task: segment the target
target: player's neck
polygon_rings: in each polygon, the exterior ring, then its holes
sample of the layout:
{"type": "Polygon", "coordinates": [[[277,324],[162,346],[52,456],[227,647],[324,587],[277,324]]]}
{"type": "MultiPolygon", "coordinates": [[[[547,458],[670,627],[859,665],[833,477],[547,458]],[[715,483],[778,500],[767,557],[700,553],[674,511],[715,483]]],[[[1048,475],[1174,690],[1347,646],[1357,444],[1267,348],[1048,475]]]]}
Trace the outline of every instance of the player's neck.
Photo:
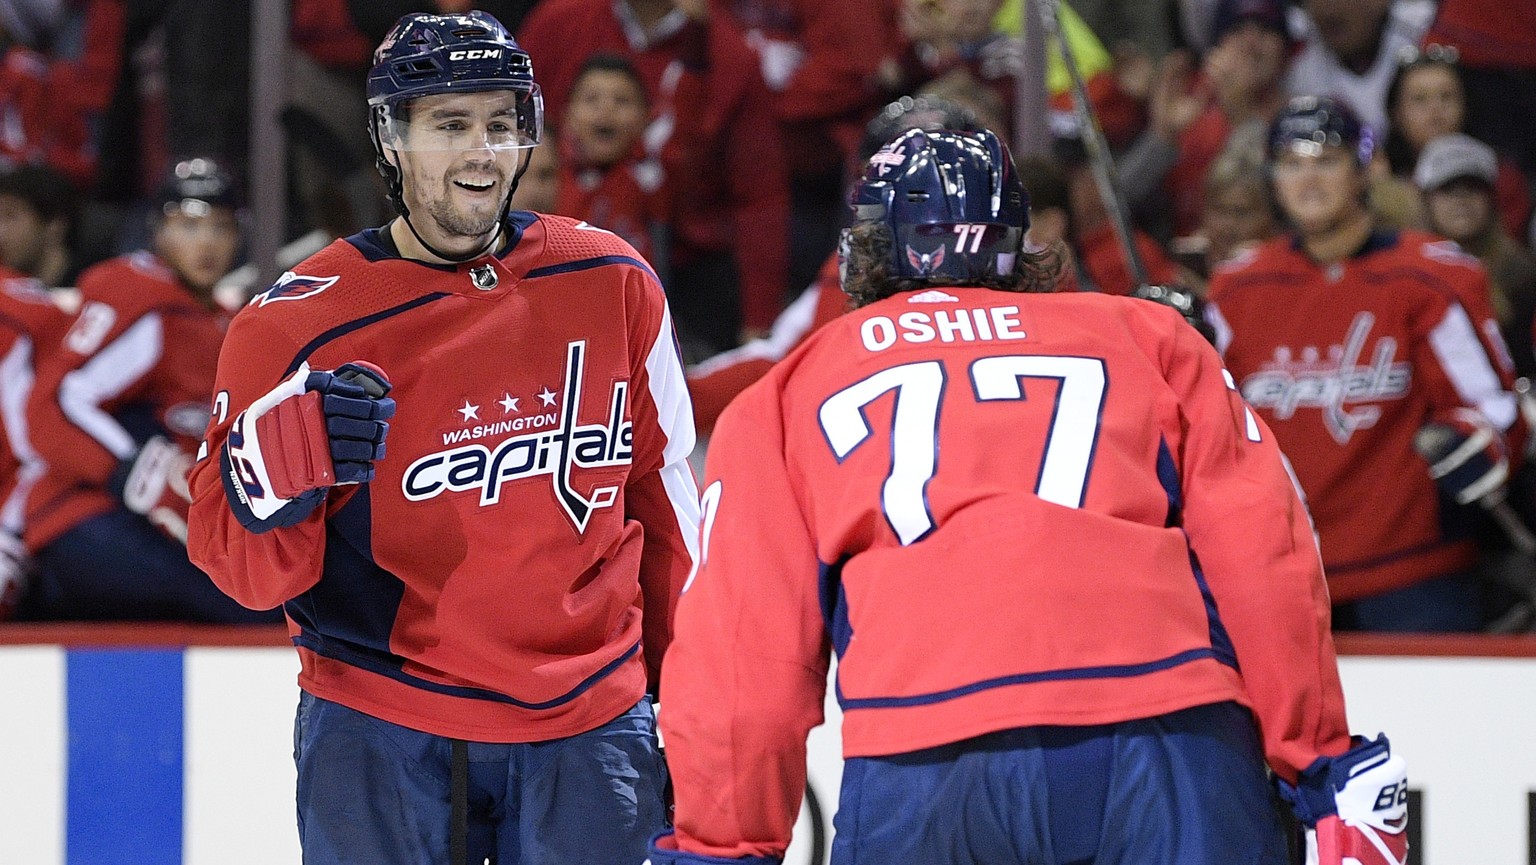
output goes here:
{"type": "MultiPolygon", "coordinates": [[[[388,224],[390,236],[402,258],[433,264],[455,264],[460,262],[447,259],[437,254],[427,247],[415,234],[402,218],[397,217],[388,224]]],[[[494,230],[497,234],[494,238],[489,236],[477,238],[473,244],[462,250],[450,248],[445,244],[437,248],[450,254],[467,256],[482,250],[489,252],[498,251],[504,245],[505,239],[502,233],[502,227],[499,223],[494,230]]],[[[428,242],[437,243],[437,238],[428,238],[428,242]]]]}
{"type": "Polygon", "coordinates": [[[1309,257],[1318,263],[1326,265],[1337,263],[1354,255],[1364,245],[1374,229],[1374,217],[1368,209],[1362,207],[1359,211],[1320,231],[1308,233],[1302,236],[1302,247],[1309,257]]]}

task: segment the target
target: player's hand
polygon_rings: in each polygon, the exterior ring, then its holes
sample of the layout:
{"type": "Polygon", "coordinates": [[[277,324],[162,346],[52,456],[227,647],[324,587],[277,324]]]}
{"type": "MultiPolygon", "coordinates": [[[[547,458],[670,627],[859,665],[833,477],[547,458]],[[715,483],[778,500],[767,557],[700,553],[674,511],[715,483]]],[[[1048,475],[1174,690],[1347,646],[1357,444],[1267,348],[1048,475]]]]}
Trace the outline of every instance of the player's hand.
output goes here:
{"type": "Polygon", "coordinates": [[[324,490],[337,485],[367,483],[375,477],[375,464],[386,456],[385,439],[397,405],[388,396],[391,386],[382,369],[358,360],[329,371],[299,370],[239,415],[232,426],[221,459],[230,505],[243,526],[257,532],[297,523],[315,509],[324,498],[324,490]]]}
{"type": "Polygon", "coordinates": [[[645,865],[782,865],[783,859],[757,856],[729,858],[687,853],[676,849],[675,834],[669,829],[652,839],[645,865]]]}
{"type": "Polygon", "coordinates": [[[385,456],[385,440],[389,426],[387,422],[395,413],[396,403],[387,396],[392,386],[381,369],[365,362],[350,362],[331,372],[311,372],[306,382],[307,392],[320,395],[320,407],[325,419],[325,430],[334,471],[334,485],[370,482],[375,476],[374,464],[385,456]]]}
{"type": "Polygon", "coordinates": [[[1392,752],[1386,736],[1380,735],[1372,741],[1356,737],[1353,748],[1338,757],[1318,759],[1302,773],[1295,787],[1280,780],[1280,791],[1307,829],[1307,862],[1325,865],[1404,865],[1407,861],[1407,789],[1405,760],[1392,752]]]}
{"type": "Polygon", "coordinates": [[[30,582],[30,560],[21,539],[7,531],[0,530],[0,622],[12,618],[30,582]]]}
{"type": "Polygon", "coordinates": [[[1501,494],[1509,474],[1508,452],[1503,437],[1481,413],[1470,407],[1437,414],[1419,429],[1414,438],[1415,448],[1429,465],[1429,473],[1443,491],[1461,504],[1468,504],[1501,494]]]}
{"type": "Polygon", "coordinates": [[[112,482],[112,487],[128,511],[142,515],[168,536],[182,544],[186,544],[187,530],[186,522],[191,500],[187,477],[193,462],[193,458],[165,436],[156,435],[147,440],[134,455],[123,463],[112,482]]]}

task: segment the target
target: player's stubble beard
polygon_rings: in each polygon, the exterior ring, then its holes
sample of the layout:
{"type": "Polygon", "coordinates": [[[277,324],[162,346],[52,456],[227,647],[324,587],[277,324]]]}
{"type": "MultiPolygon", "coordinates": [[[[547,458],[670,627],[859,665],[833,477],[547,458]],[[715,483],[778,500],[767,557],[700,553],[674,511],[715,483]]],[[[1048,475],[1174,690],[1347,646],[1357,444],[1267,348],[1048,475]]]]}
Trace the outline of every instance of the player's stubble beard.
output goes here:
{"type": "Polygon", "coordinates": [[[483,239],[496,230],[510,192],[508,188],[508,174],[497,161],[477,163],[446,173],[441,180],[440,194],[427,203],[425,210],[440,232],[452,239],[483,239]],[[470,209],[456,205],[454,199],[454,179],[463,176],[481,180],[493,173],[495,181],[502,194],[493,201],[470,209]],[[464,170],[469,167],[481,169],[476,171],[464,170]]]}

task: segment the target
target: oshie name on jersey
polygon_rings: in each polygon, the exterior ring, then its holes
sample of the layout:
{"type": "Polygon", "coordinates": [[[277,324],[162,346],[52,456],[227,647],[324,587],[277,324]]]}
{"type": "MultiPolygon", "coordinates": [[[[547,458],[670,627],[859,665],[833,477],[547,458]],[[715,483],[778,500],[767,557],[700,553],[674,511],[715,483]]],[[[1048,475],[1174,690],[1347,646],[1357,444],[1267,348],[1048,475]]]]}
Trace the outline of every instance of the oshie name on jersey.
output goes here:
{"type": "MultiPolygon", "coordinates": [[[[895,316],[873,315],[860,324],[860,334],[864,347],[873,352],[884,351],[900,341],[918,344],[936,341],[947,343],[1025,339],[1026,335],[1019,320],[1020,308],[1015,305],[984,308],[935,309],[931,311],[909,311],[895,316]]],[[[911,296],[909,303],[940,303],[955,302],[959,299],[935,289],[911,296]]]]}

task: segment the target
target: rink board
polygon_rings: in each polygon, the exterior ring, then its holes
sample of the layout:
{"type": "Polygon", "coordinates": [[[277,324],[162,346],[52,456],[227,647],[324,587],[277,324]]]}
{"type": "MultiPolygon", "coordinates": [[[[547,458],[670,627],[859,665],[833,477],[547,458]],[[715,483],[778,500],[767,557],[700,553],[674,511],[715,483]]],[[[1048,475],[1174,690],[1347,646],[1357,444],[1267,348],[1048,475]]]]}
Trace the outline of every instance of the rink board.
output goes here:
{"type": "MultiPolygon", "coordinates": [[[[299,862],[293,802],[292,728],[298,660],[280,631],[224,629],[0,629],[0,682],[0,863],[35,865],[277,865],[299,862]]],[[[1506,639],[1434,639],[1349,641],[1344,648],[1363,651],[1340,659],[1353,729],[1367,734],[1386,729],[1409,761],[1411,786],[1421,795],[1423,844],[1418,861],[1427,865],[1524,865],[1535,862],[1530,835],[1536,766],[1536,643],[1506,639]]],[[[810,744],[811,782],[821,800],[829,833],[839,777],[836,706],[828,701],[828,724],[813,732],[810,744]]],[[[803,813],[789,863],[809,863],[811,823],[803,813]]]]}

